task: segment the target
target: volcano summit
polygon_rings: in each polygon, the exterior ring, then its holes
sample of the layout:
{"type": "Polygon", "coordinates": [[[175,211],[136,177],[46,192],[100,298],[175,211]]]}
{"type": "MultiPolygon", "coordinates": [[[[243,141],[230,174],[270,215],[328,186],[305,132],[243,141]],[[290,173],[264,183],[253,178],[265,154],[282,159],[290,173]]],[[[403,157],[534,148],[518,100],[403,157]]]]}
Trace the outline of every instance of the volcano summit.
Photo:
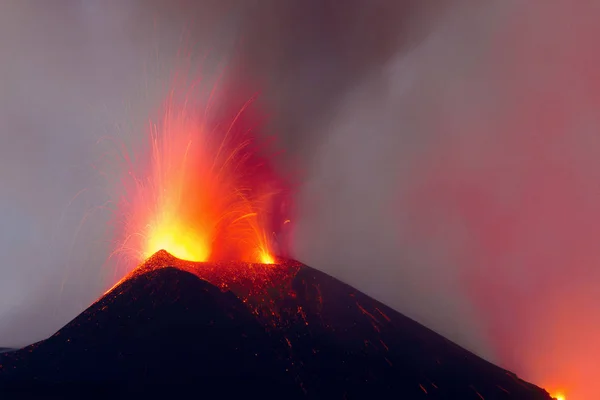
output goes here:
{"type": "Polygon", "coordinates": [[[548,393],[487,362],[351,287],[323,273],[295,262],[283,261],[273,265],[238,263],[195,263],[178,260],[162,250],[150,258],[80,315],[50,338],[15,352],[0,354],[0,398],[49,397],[87,398],[96,396],[125,397],[164,394],[174,395],[195,393],[212,397],[278,398],[379,399],[529,399],[550,400],[548,393]]]}

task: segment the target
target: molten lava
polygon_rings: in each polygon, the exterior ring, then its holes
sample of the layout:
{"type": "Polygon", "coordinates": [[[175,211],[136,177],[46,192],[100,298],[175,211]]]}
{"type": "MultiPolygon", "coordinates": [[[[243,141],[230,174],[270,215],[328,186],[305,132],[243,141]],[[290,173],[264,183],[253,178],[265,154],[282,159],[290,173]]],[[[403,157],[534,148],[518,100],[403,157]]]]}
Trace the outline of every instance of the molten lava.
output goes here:
{"type": "MultiPolygon", "coordinates": [[[[144,165],[130,165],[127,178],[126,194],[119,205],[124,228],[116,253],[128,255],[136,265],[162,249],[178,258],[195,262],[233,260],[253,263],[274,264],[271,240],[274,222],[271,211],[283,189],[283,179],[273,171],[270,158],[263,155],[254,131],[256,124],[248,113],[252,101],[248,101],[229,115],[222,116],[223,112],[211,114],[212,104],[205,105],[193,100],[189,93],[182,97],[173,91],[166,102],[162,118],[159,122],[150,124],[149,146],[144,165]],[[141,172],[133,172],[141,167],[141,172]]],[[[283,226],[285,217],[275,223],[283,226]]]]}

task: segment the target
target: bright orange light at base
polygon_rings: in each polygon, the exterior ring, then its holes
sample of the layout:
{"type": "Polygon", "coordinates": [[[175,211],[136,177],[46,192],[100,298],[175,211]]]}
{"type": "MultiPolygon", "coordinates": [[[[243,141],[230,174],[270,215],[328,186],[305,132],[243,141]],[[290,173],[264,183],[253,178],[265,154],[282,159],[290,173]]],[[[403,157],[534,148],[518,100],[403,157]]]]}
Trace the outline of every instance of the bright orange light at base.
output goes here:
{"type": "Polygon", "coordinates": [[[566,400],[566,397],[561,393],[559,392],[552,395],[552,397],[556,400],[566,400]]]}
{"type": "Polygon", "coordinates": [[[160,250],[164,250],[171,254],[175,257],[184,260],[196,262],[202,262],[207,261],[210,255],[210,250],[205,238],[201,238],[200,235],[189,228],[181,228],[175,224],[171,225],[167,224],[164,226],[155,227],[149,236],[145,252],[145,257],[148,258],[160,250]]]}
{"type": "Polygon", "coordinates": [[[275,262],[274,257],[270,254],[267,252],[262,252],[260,256],[260,259],[261,263],[266,264],[274,264],[275,262]]]}

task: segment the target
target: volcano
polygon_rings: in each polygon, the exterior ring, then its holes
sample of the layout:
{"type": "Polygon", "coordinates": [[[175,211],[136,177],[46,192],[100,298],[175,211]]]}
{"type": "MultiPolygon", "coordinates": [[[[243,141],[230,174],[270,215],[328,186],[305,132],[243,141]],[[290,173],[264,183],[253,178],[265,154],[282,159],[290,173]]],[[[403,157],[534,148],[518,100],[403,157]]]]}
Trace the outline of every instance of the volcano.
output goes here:
{"type": "Polygon", "coordinates": [[[126,398],[161,395],[221,397],[361,399],[365,398],[490,400],[497,399],[551,399],[547,392],[457,346],[439,335],[351,287],[319,271],[292,261],[281,260],[275,265],[236,263],[192,263],[177,259],[162,250],[150,258],[81,314],[50,338],[20,350],[0,355],[0,398],[84,398],[95,397],[126,398]]]}

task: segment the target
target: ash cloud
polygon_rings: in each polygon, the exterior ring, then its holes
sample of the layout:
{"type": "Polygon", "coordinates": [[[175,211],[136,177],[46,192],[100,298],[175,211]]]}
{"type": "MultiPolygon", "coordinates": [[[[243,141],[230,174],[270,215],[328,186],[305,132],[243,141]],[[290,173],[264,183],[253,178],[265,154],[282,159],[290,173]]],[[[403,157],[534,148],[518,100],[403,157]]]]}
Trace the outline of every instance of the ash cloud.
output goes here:
{"type": "Polygon", "coordinates": [[[312,148],[307,180],[301,191],[295,246],[299,258],[352,284],[468,348],[551,390],[562,387],[575,398],[589,398],[600,391],[592,382],[599,350],[592,337],[600,329],[599,302],[593,298],[599,291],[597,231],[600,217],[598,183],[598,88],[594,73],[600,64],[595,45],[598,31],[593,22],[600,11],[594,2],[583,2],[572,8],[558,2],[529,2],[509,1],[475,5],[471,2],[456,3],[432,19],[433,23],[380,69],[351,88],[336,105],[327,121],[317,126],[319,142],[312,148]]]}
{"type": "Polygon", "coordinates": [[[115,134],[134,147],[146,118],[162,100],[162,83],[175,64],[182,31],[187,28],[193,45],[244,65],[235,78],[255,82],[262,90],[262,103],[273,117],[271,128],[286,149],[286,169],[303,171],[297,198],[298,216],[293,248],[298,259],[345,281],[489,359],[542,385],[566,385],[584,398],[600,391],[592,387],[595,359],[600,353],[593,340],[600,327],[598,261],[599,191],[598,86],[595,74],[600,62],[596,48],[598,7],[594,2],[520,1],[373,2],[295,1],[202,2],[189,9],[191,2],[65,1],[34,7],[34,2],[3,2],[0,8],[0,49],[4,55],[0,120],[3,141],[0,151],[2,251],[4,255],[0,285],[0,346],[22,345],[49,335],[103,292],[108,274],[102,266],[110,249],[109,208],[99,208],[80,229],[81,217],[113,197],[112,187],[100,179],[89,161],[98,158],[98,137],[115,134]],[[83,188],[89,189],[72,203],[68,202],[83,188]]]}

